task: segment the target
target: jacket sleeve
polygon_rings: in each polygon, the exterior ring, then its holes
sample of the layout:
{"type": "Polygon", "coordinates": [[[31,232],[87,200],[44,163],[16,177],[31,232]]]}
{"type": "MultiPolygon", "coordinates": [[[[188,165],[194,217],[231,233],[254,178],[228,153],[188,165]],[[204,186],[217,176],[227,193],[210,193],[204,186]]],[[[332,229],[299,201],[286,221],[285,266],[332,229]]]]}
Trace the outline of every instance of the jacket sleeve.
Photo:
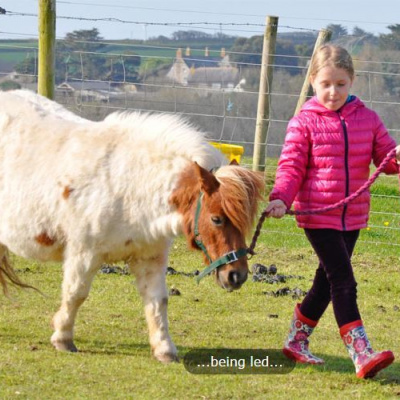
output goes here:
{"type": "Polygon", "coordinates": [[[290,208],[301,186],[305,176],[309,157],[309,149],[310,145],[309,138],[306,128],[302,123],[301,117],[296,116],[289,122],[284,144],[278,164],[274,186],[268,199],[273,200],[279,199],[283,201],[288,208],[290,208]]]}
{"type": "MultiPolygon", "coordinates": [[[[374,133],[374,137],[373,154],[372,156],[374,164],[377,168],[383,160],[392,149],[396,147],[396,143],[392,137],[389,134],[386,128],[381,120],[377,114],[376,117],[376,127],[374,133]]],[[[384,170],[385,174],[395,174],[399,172],[399,167],[397,162],[394,157],[388,164],[384,170]]]]}

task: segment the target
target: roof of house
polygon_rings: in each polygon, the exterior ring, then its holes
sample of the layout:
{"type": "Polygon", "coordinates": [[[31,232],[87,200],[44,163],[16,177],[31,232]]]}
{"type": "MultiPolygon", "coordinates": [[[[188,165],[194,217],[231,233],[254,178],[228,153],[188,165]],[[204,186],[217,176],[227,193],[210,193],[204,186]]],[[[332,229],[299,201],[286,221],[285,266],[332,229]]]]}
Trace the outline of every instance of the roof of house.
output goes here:
{"type": "Polygon", "coordinates": [[[197,57],[182,57],[182,60],[191,68],[193,67],[197,69],[197,68],[206,67],[217,67],[219,63],[221,60],[221,58],[196,56],[197,57]]]}
{"type": "Polygon", "coordinates": [[[192,73],[188,77],[188,84],[205,83],[219,83],[223,84],[234,83],[236,84],[239,80],[239,72],[237,68],[229,67],[222,68],[220,67],[211,67],[205,68],[204,67],[200,68],[194,69],[192,73]]]}

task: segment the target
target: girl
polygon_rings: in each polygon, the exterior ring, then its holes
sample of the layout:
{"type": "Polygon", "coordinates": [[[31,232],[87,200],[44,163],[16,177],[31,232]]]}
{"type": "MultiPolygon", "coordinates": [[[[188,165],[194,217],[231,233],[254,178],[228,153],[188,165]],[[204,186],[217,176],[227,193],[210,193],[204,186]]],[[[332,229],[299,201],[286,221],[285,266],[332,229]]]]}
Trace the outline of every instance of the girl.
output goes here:
{"type": "MultiPolygon", "coordinates": [[[[331,45],[324,45],[318,49],[312,60],[310,80],[316,96],[304,104],[299,114],[289,122],[285,142],[278,165],[275,184],[270,196],[270,202],[266,210],[271,217],[282,218],[293,203],[296,210],[312,209],[335,203],[355,192],[368,179],[371,160],[378,166],[395,144],[377,114],[365,106],[357,97],[348,95],[355,75],[351,57],[345,49],[331,45]]],[[[371,194],[367,191],[354,201],[336,210],[316,215],[297,216],[298,227],[304,228],[307,237],[319,258],[319,266],[316,272],[312,287],[301,304],[296,306],[288,337],[282,350],[286,356],[302,363],[323,364],[323,360],[311,354],[308,348],[308,339],[331,300],[334,313],[341,335],[355,366],[357,377],[369,378],[393,362],[394,356],[391,351],[374,352],[367,338],[357,305],[356,294],[356,284],[351,263],[351,256],[361,229],[367,226],[371,194]]],[[[389,174],[398,172],[397,162],[393,158],[384,171],[389,174]]],[[[400,160],[400,145],[395,156],[400,160]]]]}

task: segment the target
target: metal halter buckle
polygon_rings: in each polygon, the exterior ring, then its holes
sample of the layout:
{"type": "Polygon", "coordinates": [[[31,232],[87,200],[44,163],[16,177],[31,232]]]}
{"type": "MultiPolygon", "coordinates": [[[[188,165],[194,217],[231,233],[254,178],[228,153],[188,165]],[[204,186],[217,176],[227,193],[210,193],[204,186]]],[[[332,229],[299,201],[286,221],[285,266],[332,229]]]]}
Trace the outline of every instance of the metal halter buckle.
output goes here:
{"type": "Polygon", "coordinates": [[[235,250],[230,252],[229,252],[224,255],[228,260],[227,259],[227,264],[234,262],[238,260],[237,253],[235,250]]]}

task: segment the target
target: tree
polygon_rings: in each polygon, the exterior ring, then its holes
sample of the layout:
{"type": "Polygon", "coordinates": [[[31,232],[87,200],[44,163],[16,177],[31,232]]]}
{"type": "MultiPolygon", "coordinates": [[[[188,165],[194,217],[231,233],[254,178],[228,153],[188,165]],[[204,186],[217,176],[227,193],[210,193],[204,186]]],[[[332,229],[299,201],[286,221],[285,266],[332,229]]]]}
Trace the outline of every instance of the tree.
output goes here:
{"type": "Polygon", "coordinates": [[[332,41],[339,38],[339,37],[348,35],[348,32],[346,28],[341,25],[337,24],[330,24],[325,28],[333,33],[331,39],[332,41]]]}
{"type": "Polygon", "coordinates": [[[31,56],[27,55],[27,57],[22,61],[15,65],[14,70],[20,74],[27,75],[32,75],[34,76],[37,72],[37,56],[31,56]]]}
{"type": "MultiPolygon", "coordinates": [[[[231,53],[237,53],[232,55],[232,61],[248,64],[261,64],[261,56],[263,48],[263,36],[254,36],[248,39],[244,38],[238,38],[235,42],[231,49],[231,53]]],[[[275,64],[282,67],[291,74],[296,74],[301,71],[297,68],[298,62],[297,57],[286,57],[289,56],[295,56],[297,55],[295,47],[289,40],[279,40],[279,37],[276,44],[276,51],[275,64]]]]}
{"type": "Polygon", "coordinates": [[[150,37],[148,40],[148,42],[163,43],[168,43],[171,39],[163,35],[160,35],[156,37],[150,37]]]}
{"type": "Polygon", "coordinates": [[[352,35],[356,38],[358,39],[358,43],[362,43],[363,45],[368,44],[366,43],[376,45],[378,40],[373,34],[362,29],[356,26],[353,29],[352,35]]]}
{"type": "Polygon", "coordinates": [[[261,56],[263,44],[263,36],[254,36],[250,38],[238,38],[234,43],[231,49],[231,53],[238,53],[232,55],[232,61],[251,64],[261,64],[261,56]]]}
{"type": "MultiPolygon", "coordinates": [[[[400,41],[400,24],[397,24],[388,26],[388,29],[392,32],[389,34],[381,34],[379,37],[379,47],[383,54],[383,62],[395,59],[399,59],[400,41]]],[[[391,95],[398,95],[400,86],[400,77],[399,79],[400,69],[397,63],[390,62],[392,63],[383,63],[382,66],[383,71],[387,73],[383,77],[385,83],[388,90],[391,95]]]]}
{"type": "Polygon", "coordinates": [[[76,30],[70,33],[67,33],[63,42],[66,49],[72,50],[89,51],[98,51],[104,48],[105,46],[101,41],[104,39],[101,37],[97,28],[94,28],[90,30],[76,30]]]}
{"type": "Polygon", "coordinates": [[[306,66],[312,54],[313,48],[310,46],[306,44],[300,44],[295,46],[295,49],[298,56],[302,58],[299,59],[299,65],[303,66],[304,67],[306,66]]]}
{"type": "Polygon", "coordinates": [[[166,66],[170,65],[170,63],[167,59],[163,58],[149,58],[142,62],[139,69],[140,78],[144,78],[150,75],[157,75],[157,72],[162,69],[166,66]]]}
{"type": "Polygon", "coordinates": [[[352,35],[354,36],[361,37],[368,35],[373,35],[369,33],[368,33],[364,30],[356,26],[353,29],[352,35]]]}
{"type": "MultiPolygon", "coordinates": [[[[106,46],[102,41],[103,39],[96,28],[89,30],[77,30],[67,34],[64,40],[57,41],[56,62],[56,73],[55,80],[57,84],[72,78],[77,79],[95,79],[119,81],[136,81],[138,74],[138,68],[140,64],[140,58],[131,52],[115,57],[108,56],[104,51],[106,46]]],[[[34,56],[30,56],[15,66],[16,71],[23,74],[35,75],[37,70],[37,58],[34,56]]]]}
{"type": "Polygon", "coordinates": [[[175,41],[193,41],[212,38],[212,35],[200,31],[190,30],[188,31],[177,31],[172,34],[172,39],[175,41]]]}
{"type": "Polygon", "coordinates": [[[383,50],[400,50],[400,24],[396,24],[394,25],[389,25],[388,28],[392,32],[389,34],[381,34],[379,37],[379,47],[383,50]]]}
{"type": "Polygon", "coordinates": [[[77,30],[67,34],[64,40],[57,44],[59,52],[64,53],[64,57],[60,57],[58,61],[63,67],[67,79],[71,77],[81,79],[100,79],[104,77],[106,73],[106,61],[101,51],[106,46],[101,42],[103,38],[99,35],[99,31],[95,28],[88,30],[77,30]]]}
{"type": "Polygon", "coordinates": [[[107,79],[116,82],[136,82],[138,79],[138,68],[141,63],[141,58],[132,52],[128,52],[118,57],[108,58],[106,64],[108,72],[107,75],[107,79]]]}

